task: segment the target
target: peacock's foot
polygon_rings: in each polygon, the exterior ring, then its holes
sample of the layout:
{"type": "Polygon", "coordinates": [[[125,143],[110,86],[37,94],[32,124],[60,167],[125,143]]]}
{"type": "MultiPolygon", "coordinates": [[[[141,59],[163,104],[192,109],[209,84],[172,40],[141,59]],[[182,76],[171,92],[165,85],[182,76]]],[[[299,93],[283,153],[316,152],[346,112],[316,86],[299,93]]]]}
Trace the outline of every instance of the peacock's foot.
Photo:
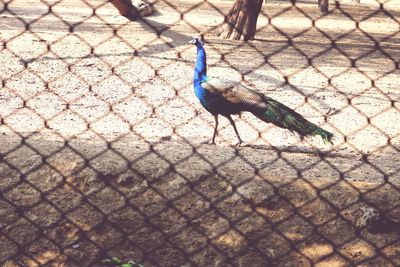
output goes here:
{"type": "Polygon", "coordinates": [[[240,147],[243,143],[242,139],[241,141],[240,139],[235,145],[236,147],[240,147]]]}

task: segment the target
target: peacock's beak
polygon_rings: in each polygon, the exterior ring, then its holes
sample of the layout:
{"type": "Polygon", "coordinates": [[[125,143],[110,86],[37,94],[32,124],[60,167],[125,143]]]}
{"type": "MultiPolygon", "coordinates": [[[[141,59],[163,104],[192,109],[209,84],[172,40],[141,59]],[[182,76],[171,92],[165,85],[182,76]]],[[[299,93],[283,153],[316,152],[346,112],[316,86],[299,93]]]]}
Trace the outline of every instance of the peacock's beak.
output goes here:
{"type": "Polygon", "coordinates": [[[193,44],[197,43],[196,42],[196,38],[191,39],[188,43],[193,44]]]}

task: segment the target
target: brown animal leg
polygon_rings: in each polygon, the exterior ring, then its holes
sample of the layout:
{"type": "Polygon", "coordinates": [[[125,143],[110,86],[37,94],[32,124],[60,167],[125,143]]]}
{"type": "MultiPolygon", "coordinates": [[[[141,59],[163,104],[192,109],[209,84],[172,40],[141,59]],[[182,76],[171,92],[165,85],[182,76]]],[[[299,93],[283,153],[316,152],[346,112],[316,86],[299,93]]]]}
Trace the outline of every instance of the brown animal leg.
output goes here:
{"type": "Polygon", "coordinates": [[[237,142],[236,146],[240,146],[243,142],[239,135],[239,134],[234,121],[233,120],[230,115],[225,116],[227,117],[233,127],[235,132],[238,139],[238,144],[237,142]]]}
{"type": "Polygon", "coordinates": [[[215,138],[217,134],[218,122],[218,114],[214,114],[216,115],[213,115],[215,120],[215,124],[214,131],[212,139],[212,144],[215,144],[215,138]]]}

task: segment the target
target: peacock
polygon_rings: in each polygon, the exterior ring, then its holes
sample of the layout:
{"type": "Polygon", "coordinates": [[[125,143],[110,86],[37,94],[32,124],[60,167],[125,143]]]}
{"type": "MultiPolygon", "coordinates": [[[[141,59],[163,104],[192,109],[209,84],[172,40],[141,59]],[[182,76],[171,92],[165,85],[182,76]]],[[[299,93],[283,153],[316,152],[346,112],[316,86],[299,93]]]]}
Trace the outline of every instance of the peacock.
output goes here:
{"type": "Polygon", "coordinates": [[[197,57],[195,65],[193,82],[195,94],[204,108],[214,116],[215,121],[215,125],[211,144],[214,144],[218,129],[218,116],[221,115],[228,119],[234,130],[238,140],[237,147],[243,143],[235,124],[231,116],[233,114],[238,114],[242,112],[250,112],[263,121],[298,133],[302,138],[306,136],[315,136],[319,135],[325,143],[333,144],[332,140],[333,134],[308,121],[298,113],[281,103],[263,94],[257,92],[237,82],[217,79],[207,77],[206,53],[204,47],[204,41],[200,38],[194,38],[189,42],[197,46],[197,57]]]}

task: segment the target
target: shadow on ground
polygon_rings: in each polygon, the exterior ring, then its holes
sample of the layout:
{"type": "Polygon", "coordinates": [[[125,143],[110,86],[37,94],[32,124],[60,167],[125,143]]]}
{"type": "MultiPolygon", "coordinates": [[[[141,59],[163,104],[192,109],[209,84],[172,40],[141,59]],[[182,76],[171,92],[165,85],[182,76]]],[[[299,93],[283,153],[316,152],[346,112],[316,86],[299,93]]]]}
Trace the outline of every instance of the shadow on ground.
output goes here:
{"type": "Polygon", "coordinates": [[[2,230],[0,261],[29,265],[64,264],[71,266],[100,266],[100,260],[107,255],[142,263],[146,266],[221,266],[240,265],[263,266],[268,263],[276,266],[321,264],[326,266],[362,263],[383,266],[398,265],[399,235],[397,231],[377,231],[379,224],[396,226],[400,220],[399,171],[389,166],[379,174],[371,171],[373,166],[386,166],[393,154],[371,155],[367,158],[313,153],[313,151],[290,151],[244,147],[240,148],[193,144],[175,140],[162,140],[150,143],[137,140],[94,143],[90,140],[51,140],[37,133],[21,133],[21,137],[4,134],[0,137],[2,145],[0,171],[0,226],[2,230]]]}

